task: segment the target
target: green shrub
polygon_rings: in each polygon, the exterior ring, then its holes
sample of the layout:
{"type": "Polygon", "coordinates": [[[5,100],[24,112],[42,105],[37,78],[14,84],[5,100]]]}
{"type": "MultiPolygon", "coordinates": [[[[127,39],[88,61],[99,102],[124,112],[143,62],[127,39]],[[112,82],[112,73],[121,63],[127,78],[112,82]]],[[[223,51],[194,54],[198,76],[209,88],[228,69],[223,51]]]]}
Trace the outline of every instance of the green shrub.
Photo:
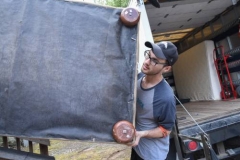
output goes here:
{"type": "Polygon", "coordinates": [[[103,5],[111,6],[116,7],[127,7],[129,2],[129,0],[94,0],[94,4],[95,3],[103,5]]]}

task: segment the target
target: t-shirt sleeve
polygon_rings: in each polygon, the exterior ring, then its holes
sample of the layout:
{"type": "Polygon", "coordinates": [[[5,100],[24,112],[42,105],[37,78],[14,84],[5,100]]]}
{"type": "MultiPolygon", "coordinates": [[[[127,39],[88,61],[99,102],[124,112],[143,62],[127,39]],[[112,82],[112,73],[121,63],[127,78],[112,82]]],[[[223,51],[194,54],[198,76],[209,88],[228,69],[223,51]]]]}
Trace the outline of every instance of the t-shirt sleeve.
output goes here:
{"type": "Polygon", "coordinates": [[[174,126],[175,121],[176,117],[176,101],[173,95],[167,95],[169,96],[165,96],[161,101],[157,101],[154,105],[154,116],[159,126],[161,126],[167,130],[171,131],[173,126],[174,126]]]}

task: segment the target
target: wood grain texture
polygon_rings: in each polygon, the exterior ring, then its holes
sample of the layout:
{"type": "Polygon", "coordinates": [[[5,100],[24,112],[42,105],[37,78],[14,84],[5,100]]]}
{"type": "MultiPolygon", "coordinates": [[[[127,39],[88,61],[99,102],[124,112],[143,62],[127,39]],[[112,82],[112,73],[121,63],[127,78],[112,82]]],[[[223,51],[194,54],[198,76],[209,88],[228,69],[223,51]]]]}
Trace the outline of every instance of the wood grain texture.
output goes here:
{"type": "MultiPolygon", "coordinates": [[[[198,123],[202,123],[223,117],[229,116],[235,114],[240,114],[240,99],[234,99],[236,100],[222,101],[203,101],[191,102],[183,104],[187,110],[195,120],[198,123]]],[[[194,122],[192,119],[188,114],[183,108],[181,105],[177,105],[177,116],[178,126],[180,130],[182,129],[196,124],[194,122]]]]}

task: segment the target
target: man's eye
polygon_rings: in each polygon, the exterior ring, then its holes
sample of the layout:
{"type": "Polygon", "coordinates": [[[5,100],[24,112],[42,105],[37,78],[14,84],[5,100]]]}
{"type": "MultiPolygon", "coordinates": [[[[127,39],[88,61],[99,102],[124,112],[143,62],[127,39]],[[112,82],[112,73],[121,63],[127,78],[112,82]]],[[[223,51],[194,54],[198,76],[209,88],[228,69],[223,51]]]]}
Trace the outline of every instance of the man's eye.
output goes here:
{"type": "Polygon", "coordinates": [[[153,62],[157,64],[159,62],[157,60],[153,59],[152,60],[153,62]]]}

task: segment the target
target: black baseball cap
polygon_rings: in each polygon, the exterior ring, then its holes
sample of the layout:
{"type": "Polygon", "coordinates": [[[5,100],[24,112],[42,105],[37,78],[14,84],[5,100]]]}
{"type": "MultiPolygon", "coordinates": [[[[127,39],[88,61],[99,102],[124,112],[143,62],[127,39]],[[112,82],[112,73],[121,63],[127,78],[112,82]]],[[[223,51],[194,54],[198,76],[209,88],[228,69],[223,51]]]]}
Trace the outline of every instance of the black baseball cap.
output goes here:
{"type": "Polygon", "coordinates": [[[168,41],[162,41],[158,43],[155,44],[151,42],[147,41],[146,40],[145,45],[146,47],[151,48],[153,52],[157,58],[166,59],[171,67],[177,60],[178,58],[178,53],[177,48],[172,42],[168,41]]]}

